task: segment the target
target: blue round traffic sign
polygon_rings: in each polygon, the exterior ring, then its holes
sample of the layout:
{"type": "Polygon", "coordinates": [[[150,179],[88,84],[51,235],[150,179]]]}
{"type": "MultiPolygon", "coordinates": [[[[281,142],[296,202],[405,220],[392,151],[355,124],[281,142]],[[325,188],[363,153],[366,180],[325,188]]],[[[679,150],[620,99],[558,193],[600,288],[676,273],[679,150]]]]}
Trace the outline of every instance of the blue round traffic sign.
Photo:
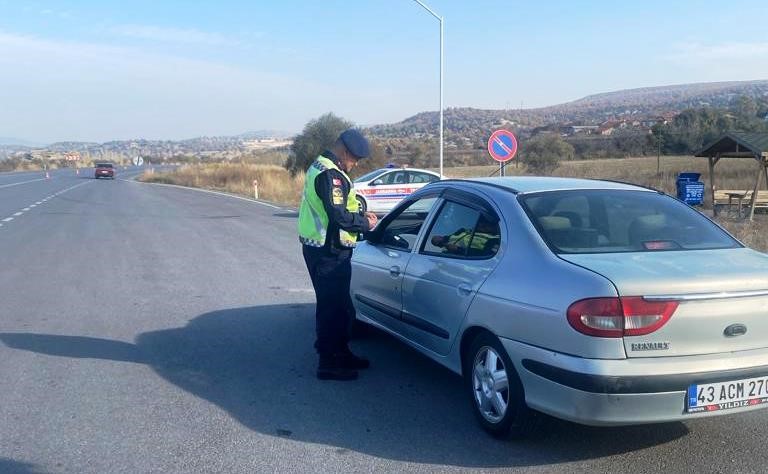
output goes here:
{"type": "Polygon", "coordinates": [[[513,159],[517,151],[518,145],[517,140],[513,133],[507,130],[502,129],[492,133],[488,141],[488,152],[494,160],[501,162],[505,162],[513,159]]]}

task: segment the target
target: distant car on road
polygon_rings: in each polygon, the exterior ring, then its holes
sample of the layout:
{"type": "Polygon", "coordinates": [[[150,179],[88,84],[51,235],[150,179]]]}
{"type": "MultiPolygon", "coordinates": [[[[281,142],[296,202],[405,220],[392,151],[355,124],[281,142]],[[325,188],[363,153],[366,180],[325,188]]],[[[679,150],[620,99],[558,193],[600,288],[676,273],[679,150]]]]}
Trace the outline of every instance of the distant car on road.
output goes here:
{"type": "Polygon", "coordinates": [[[362,211],[368,211],[376,213],[385,213],[389,211],[403,199],[412,193],[432,182],[438,181],[441,179],[439,174],[428,170],[409,168],[382,168],[368,173],[354,180],[354,188],[362,211]]]}
{"type": "Polygon", "coordinates": [[[95,167],[95,178],[97,179],[101,177],[108,177],[114,179],[114,168],[112,163],[97,163],[95,167]]]}
{"type": "Polygon", "coordinates": [[[678,421],[768,407],[768,255],[748,249],[707,217],[674,198],[650,189],[615,182],[559,178],[514,177],[439,181],[409,196],[382,220],[353,253],[351,294],[359,320],[389,332],[419,351],[464,377],[464,389],[483,428],[496,435],[524,435],[532,426],[536,411],[587,425],[624,425],[678,421]]]}

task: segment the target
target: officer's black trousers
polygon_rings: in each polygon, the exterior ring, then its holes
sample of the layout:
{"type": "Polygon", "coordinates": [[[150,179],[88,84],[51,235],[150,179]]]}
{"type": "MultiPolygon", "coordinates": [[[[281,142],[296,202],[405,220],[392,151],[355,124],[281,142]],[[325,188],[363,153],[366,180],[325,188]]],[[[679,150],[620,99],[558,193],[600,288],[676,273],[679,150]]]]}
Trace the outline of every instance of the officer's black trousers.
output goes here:
{"type": "Polygon", "coordinates": [[[304,245],[303,254],[312,282],[316,296],[316,338],[315,347],[319,355],[331,355],[340,353],[348,350],[349,334],[350,326],[354,312],[350,295],[351,263],[351,250],[345,250],[338,254],[333,254],[328,249],[311,247],[304,245]]]}

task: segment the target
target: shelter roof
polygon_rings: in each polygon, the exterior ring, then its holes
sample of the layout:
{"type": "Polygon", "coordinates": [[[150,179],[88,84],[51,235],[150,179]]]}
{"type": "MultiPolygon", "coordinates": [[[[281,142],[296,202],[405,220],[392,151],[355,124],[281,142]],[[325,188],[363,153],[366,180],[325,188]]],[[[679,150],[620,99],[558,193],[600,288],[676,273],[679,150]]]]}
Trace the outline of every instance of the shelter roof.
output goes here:
{"type": "Polygon", "coordinates": [[[729,132],[712,142],[696,153],[695,156],[700,157],[711,157],[718,156],[725,157],[752,158],[768,153],[768,133],[729,132]]]}

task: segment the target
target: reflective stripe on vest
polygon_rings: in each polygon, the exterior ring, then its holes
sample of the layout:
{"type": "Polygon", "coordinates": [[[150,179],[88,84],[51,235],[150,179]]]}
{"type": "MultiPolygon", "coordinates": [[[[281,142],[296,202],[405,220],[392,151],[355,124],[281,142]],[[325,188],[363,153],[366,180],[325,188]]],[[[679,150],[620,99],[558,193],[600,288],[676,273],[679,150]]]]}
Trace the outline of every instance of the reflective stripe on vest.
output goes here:
{"type": "MultiPolygon", "coordinates": [[[[309,168],[306,176],[302,199],[299,211],[298,227],[299,239],[302,244],[315,247],[322,247],[326,244],[328,224],[329,220],[321,199],[316,192],[315,185],[317,177],[323,172],[332,169],[338,171],[345,179],[349,185],[350,191],[347,198],[346,209],[350,212],[357,213],[359,209],[353,184],[349,177],[330,160],[320,155],[309,168]]],[[[339,229],[339,240],[342,246],[350,248],[355,247],[358,235],[339,229]]]]}

